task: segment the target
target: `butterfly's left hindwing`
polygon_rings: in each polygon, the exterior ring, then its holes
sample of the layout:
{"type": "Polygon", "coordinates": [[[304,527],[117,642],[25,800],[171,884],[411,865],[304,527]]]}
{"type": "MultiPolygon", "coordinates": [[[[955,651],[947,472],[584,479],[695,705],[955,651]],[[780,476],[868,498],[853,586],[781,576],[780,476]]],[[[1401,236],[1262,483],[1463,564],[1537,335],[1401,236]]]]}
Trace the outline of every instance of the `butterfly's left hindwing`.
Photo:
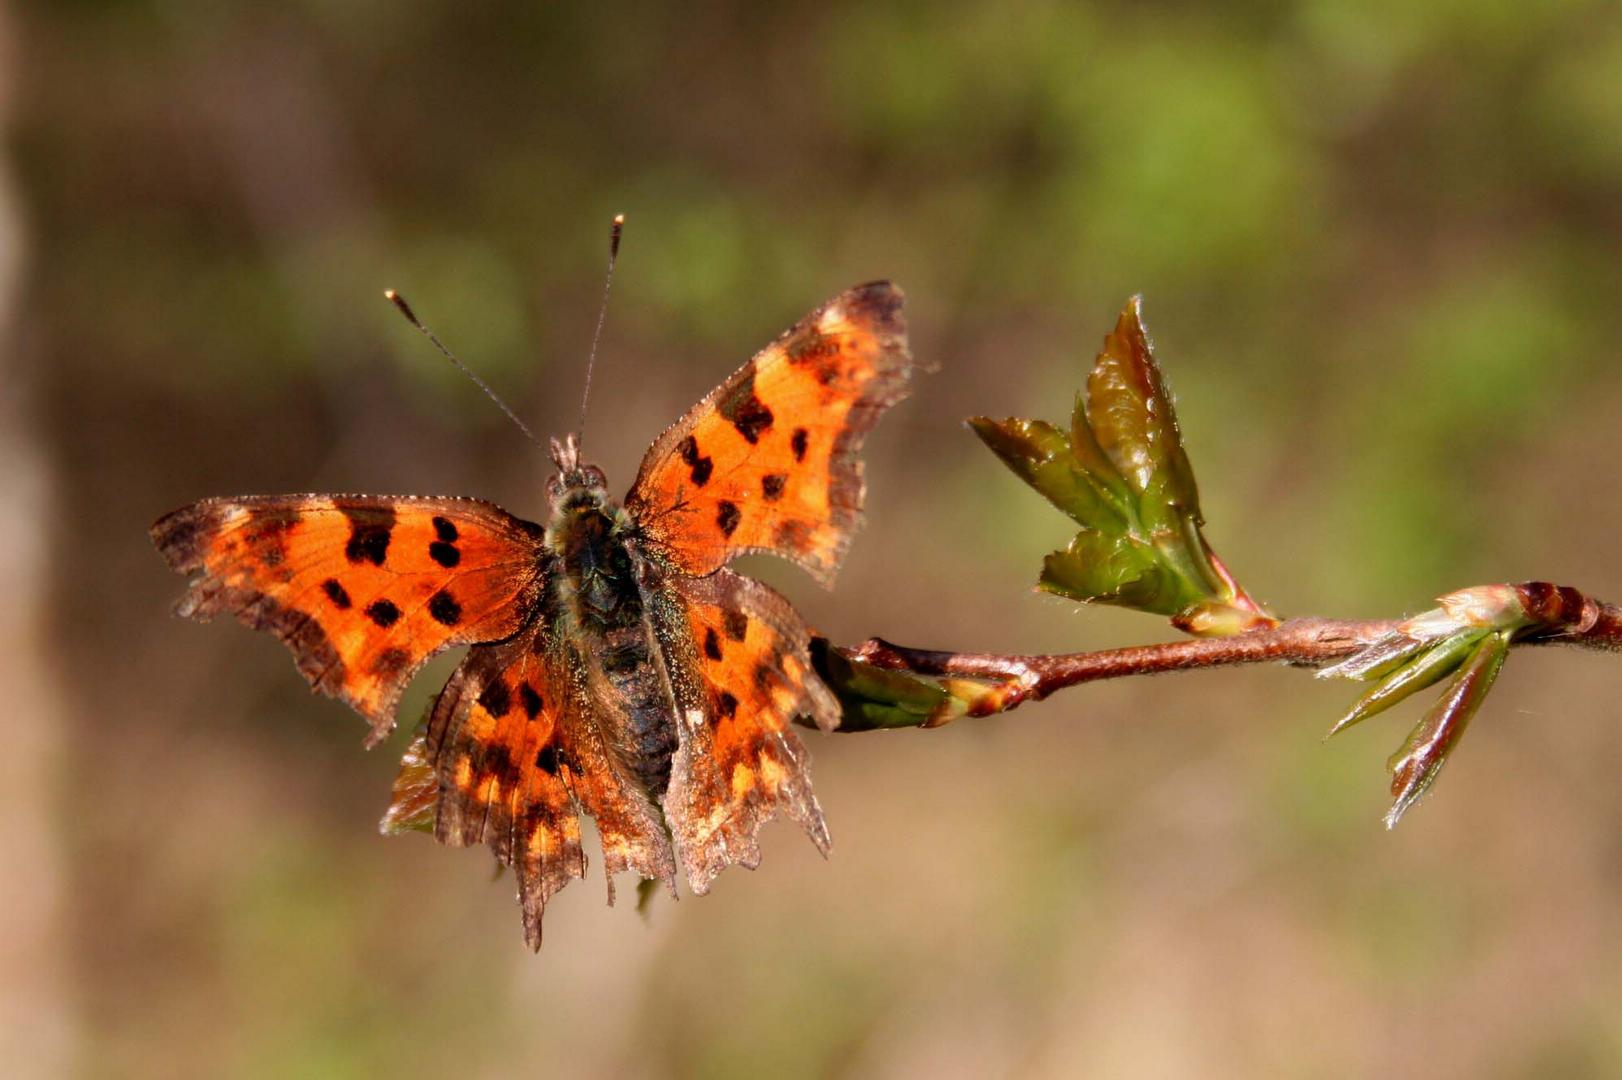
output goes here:
{"type": "Polygon", "coordinates": [[[478,499],[297,495],[204,500],[166,515],[151,528],[152,540],[174,570],[195,575],[178,611],[201,620],[228,613],[252,628],[270,630],[288,646],[313,689],[347,702],[371,723],[368,746],[380,741],[393,727],[395,706],[402,689],[429,656],[449,646],[502,639],[515,633],[533,616],[542,582],[541,529],[478,499]]]}

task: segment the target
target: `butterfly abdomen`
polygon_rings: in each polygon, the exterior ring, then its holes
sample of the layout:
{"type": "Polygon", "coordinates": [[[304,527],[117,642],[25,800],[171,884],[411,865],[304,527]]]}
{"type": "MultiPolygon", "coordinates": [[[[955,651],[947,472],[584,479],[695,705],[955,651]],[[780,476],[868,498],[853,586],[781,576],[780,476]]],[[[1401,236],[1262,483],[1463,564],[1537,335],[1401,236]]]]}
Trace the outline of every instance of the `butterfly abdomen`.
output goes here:
{"type": "Polygon", "coordinates": [[[656,656],[653,630],[647,618],[635,562],[604,507],[586,506],[563,510],[551,528],[560,559],[559,595],[577,632],[576,648],[605,693],[594,712],[606,741],[649,796],[658,801],[668,786],[677,737],[674,706],[656,656]]]}
{"type": "Polygon", "coordinates": [[[624,729],[620,743],[627,764],[647,792],[656,799],[662,797],[669,783],[672,759],[678,742],[673,709],[665,683],[656,665],[646,624],[639,621],[638,626],[615,629],[604,635],[598,662],[608,683],[623,709],[624,729]]]}

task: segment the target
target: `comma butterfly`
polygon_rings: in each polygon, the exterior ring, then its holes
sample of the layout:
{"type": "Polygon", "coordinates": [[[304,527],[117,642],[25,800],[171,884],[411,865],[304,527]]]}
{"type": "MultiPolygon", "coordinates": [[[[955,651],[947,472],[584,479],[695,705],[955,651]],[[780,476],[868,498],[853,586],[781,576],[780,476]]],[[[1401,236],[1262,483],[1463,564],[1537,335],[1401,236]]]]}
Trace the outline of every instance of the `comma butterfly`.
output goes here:
{"type": "Polygon", "coordinates": [[[178,613],[203,620],[225,613],[283,640],[313,690],[345,701],[369,722],[368,748],[392,732],[401,689],[430,656],[452,646],[471,646],[408,749],[385,826],[418,813],[447,845],[486,843],[516,874],[527,943],[538,950],[547,898],[586,870],[578,815],[590,814],[600,834],[611,903],[614,873],[629,869],[674,891],[677,865],[697,895],[729,864],[758,865],[758,828],[784,809],[826,855],[830,839],[808,775],[808,756],[789,724],[807,715],[826,731],[839,724],[838,703],[811,668],[806,624],[777,591],[725,567],[737,554],[767,552],[790,559],[829,585],[859,519],[863,490],[860,445],[883,411],[906,395],[912,374],[899,288],[877,281],[848,290],[808,315],[736,372],[653,443],[622,505],[611,499],[602,470],[581,460],[577,435],[553,441],[548,524],[526,522],[487,502],[465,498],[298,495],[208,499],[170,513],[152,526],[152,539],[173,570],[194,575],[178,613]]]}

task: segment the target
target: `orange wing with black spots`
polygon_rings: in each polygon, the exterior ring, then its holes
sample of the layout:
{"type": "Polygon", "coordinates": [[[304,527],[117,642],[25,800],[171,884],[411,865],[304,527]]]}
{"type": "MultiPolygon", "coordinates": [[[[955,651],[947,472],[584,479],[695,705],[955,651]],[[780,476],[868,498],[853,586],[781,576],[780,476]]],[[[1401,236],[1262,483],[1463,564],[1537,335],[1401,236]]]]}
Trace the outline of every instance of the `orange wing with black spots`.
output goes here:
{"type": "MultiPolygon", "coordinates": [[[[541,921],[546,901],[573,878],[585,877],[586,861],[580,840],[580,822],[561,746],[568,715],[564,688],[568,680],[555,677],[538,625],[508,643],[473,647],[435,701],[423,739],[422,753],[436,777],[438,794],[433,823],[437,839],[458,846],[487,843],[501,863],[515,867],[527,943],[538,950],[541,939],[541,921]]],[[[397,784],[396,805],[402,798],[397,784]]]]}
{"type": "Polygon", "coordinates": [[[884,281],[851,288],[807,316],[728,379],[653,444],[625,501],[649,546],[688,574],[707,575],[741,552],[768,551],[800,563],[824,583],[831,582],[859,519],[864,487],[859,451],[863,439],[885,409],[906,396],[914,364],[907,348],[901,291],[884,281]]]}
{"type": "Polygon", "coordinates": [[[151,529],[153,541],[173,569],[195,575],[177,611],[201,620],[229,613],[252,628],[270,630],[288,646],[313,689],[348,703],[370,722],[369,747],[392,731],[396,701],[405,684],[431,654],[454,645],[497,640],[513,635],[533,617],[542,582],[542,530],[488,503],[473,499],[297,495],[204,500],[164,516],[151,529]]]}
{"type": "MultiPolygon", "coordinates": [[[[654,808],[627,778],[606,745],[589,701],[577,693],[579,665],[568,643],[558,639],[541,620],[510,641],[473,647],[432,708],[421,752],[439,782],[433,832],[443,842],[458,846],[487,843],[501,863],[515,867],[528,944],[539,949],[543,909],[548,899],[571,879],[585,877],[586,862],[580,841],[579,811],[592,815],[602,843],[611,903],[614,874],[626,868],[674,887],[674,859],[667,836],[654,808]]],[[[397,787],[396,800],[407,803],[384,820],[411,815],[412,786],[397,787]]]]}
{"type": "Polygon", "coordinates": [[[808,755],[790,725],[797,716],[808,715],[825,731],[838,725],[838,704],[810,667],[807,629],[787,601],[762,583],[724,569],[704,578],[677,577],[671,581],[691,644],[691,656],[668,650],[693,678],[672,680],[690,688],[679,705],[683,713],[681,737],[664,806],[691,889],[702,895],[718,872],[736,862],[753,869],[761,858],[755,834],[782,809],[799,822],[824,855],[830,849],[829,835],[809,780],[808,755]]]}

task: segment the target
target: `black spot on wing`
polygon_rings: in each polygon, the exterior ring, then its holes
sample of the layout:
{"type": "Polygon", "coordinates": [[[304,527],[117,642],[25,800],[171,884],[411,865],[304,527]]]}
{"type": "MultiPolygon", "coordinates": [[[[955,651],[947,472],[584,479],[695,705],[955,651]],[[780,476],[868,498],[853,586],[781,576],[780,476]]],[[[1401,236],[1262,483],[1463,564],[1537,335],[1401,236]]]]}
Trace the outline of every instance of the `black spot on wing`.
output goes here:
{"type": "Polygon", "coordinates": [[[791,448],[796,461],[803,462],[808,448],[809,432],[804,426],[794,429],[791,439],[791,448]]]}
{"type": "Polygon", "coordinates": [[[351,533],[345,548],[346,558],[352,563],[369,562],[376,566],[383,566],[396,518],[394,508],[378,506],[374,507],[348,507],[342,511],[350,521],[351,533]]]}
{"type": "Polygon", "coordinates": [[[774,421],[774,414],[754,393],[754,374],[751,369],[719,402],[718,410],[749,444],[756,444],[763,433],[771,427],[774,421]]]}
{"type": "Polygon", "coordinates": [[[548,745],[541,748],[537,755],[535,762],[536,767],[550,775],[555,777],[559,769],[559,756],[553,746],[548,745]]]}
{"type": "Polygon", "coordinates": [[[764,476],[761,482],[763,497],[769,502],[774,502],[782,497],[787,478],[786,474],[778,473],[764,476]]]}
{"type": "Polygon", "coordinates": [[[447,591],[442,589],[434,594],[430,599],[427,606],[430,616],[438,622],[446,626],[455,626],[461,621],[462,610],[458,601],[447,591]]]}
{"type": "Polygon", "coordinates": [[[458,538],[458,531],[455,523],[441,516],[432,517],[432,523],[438,540],[448,543],[454,543],[458,538]]]}
{"type": "Polygon", "coordinates": [[[380,628],[388,628],[397,622],[401,615],[401,611],[394,603],[387,599],[379,599],[372,602],[365,610],[365,614],[380,628]]]}
{"type": "Polygon", "coordinates": [[[538,692],[527,682],[519,684],[519,696],[521,705],[527,717],[531,720],[535,720],[543,708],[543,701],[538,692]]]}
{"type": "Polygon", "coordinates": [[[749,620],[743,612],[734,610],[723,611],[723,629],[729,639],[738,642],[745,641],[749,620]]]}
{"type": "Polygon", "coordinates": [[[703,646],[704,654],[712,661],[719,661],[723,658],[718,636],[713,627],[706,628],[703,646]]]}
{"type": "Polygon", "coordinates": [[[731,719],[735,716],[738,706],[738,699],[728,691],[721,691],[717,698],[717,707],[719,716],[731,719]]]}
{"type": "Polygon", "coordinates": [[[333,578],[328,578],[321,587],[331,603],[339,610],[348,610],[352,605],[352,601],[348,593],[339,581],[333,578]]]}
{"type": "Polygon", "coordinates": [[[730,537],[736,529],[741,519],[741,513],[736,504],[727,500],[719,500],[716,523],[726,537],[730,537]]]}
{"type": "Polygon", "coordinates": [[[695,437],[690,434],[678,446],[678,452],[682,461],[690,467],[690,479],[697,487],[704,487],[713,472],[713,458],[701,454],[695,437]]]}
{"type": "Polygon", "coordinates": [[[477,699],[479,706],[492,717],[501,718],[511,709],[511,700],[510,689],[504,681],[498,678],[492,680],[482,691],[477,699]]]}
{"type": "Polygon", "coordinates": [[[442,540],[434,540],[429,547],[429,556],[439,565],[446,568],[454,568],[460,563],[460,550],[452,544],[442,540]]]}

